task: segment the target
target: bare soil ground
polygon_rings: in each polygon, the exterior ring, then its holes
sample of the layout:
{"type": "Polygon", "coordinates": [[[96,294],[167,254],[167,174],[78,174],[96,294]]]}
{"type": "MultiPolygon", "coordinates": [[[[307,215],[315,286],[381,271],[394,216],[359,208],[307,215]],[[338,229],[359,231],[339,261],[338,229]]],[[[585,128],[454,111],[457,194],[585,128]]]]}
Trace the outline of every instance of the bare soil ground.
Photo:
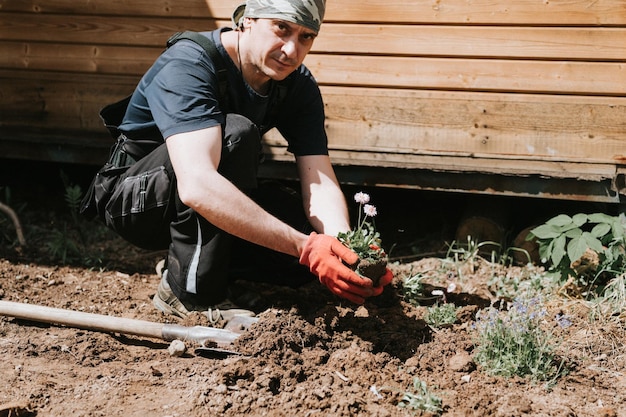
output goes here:
{"type": "MultiPolygon", "coordinates": [[[[590,322],[585,304],[576,301],[555,302],[553,313],[566,310],[575,325],[561,332],[559,354],[567,359],[568,373],[550,387],[519,378],[509,379],[487,375],[473,360],[474,342],[472,327],[476,312],[495,299],[487,281],[496,273],[513,277],[520,269],[479,260],[465,271],[449,299],[460,307],[455,325],[441,329],[430,328],[423,319],[427,306],[412,306],[402,298],[402,279],[418,272],[433,273],[442,270],[442,242],[453,238],[454,224],[459,213],[460,199],[421,194],[417,208],[409,205],[406,195],[384,194],[379,208],[380,224],[389,215],[383,242],[394,244],[403,261],[391,265],[397,277],[381,296],[359,306],[337,299],[316,283],[297,289],[241,282],[241,286],[261,296],[256,308],[260,319],[229,348],[240,354],[218,357],[201,354],[188,342],[186,355],[169,356],[168,341],[50,325],[0,316],[0,416],[350,416],[409,416],[415,413],[398,405],[417,377],[443,400],[443,416],[578,416],[609,417],[626,416],[625,328],[607,322],[605,327],[590,322]],[[408,253],[421,253],[425,256],[409,257],[408,253]]],[[[98,237],[79,249],[84,253],[99,253],[99,262],[69,259],[64,264],[48,250],[54,232],[72,223],[64,212],[63,189],[32,178],[7,168],[3,173],[2,193],[10,189],[12,202],[24,224],[28,247],[16,246],[14,231],[4,218],[0,224],[0,299],[93,313],[183,325],[208,325],[200,314],[182,321],[157,312],[150,302],[159,281],[153,267],[165,253],[140,251],[93,225],[98,237]]],[[[59,181],[53,169],[48,175],[59,181]]]]}

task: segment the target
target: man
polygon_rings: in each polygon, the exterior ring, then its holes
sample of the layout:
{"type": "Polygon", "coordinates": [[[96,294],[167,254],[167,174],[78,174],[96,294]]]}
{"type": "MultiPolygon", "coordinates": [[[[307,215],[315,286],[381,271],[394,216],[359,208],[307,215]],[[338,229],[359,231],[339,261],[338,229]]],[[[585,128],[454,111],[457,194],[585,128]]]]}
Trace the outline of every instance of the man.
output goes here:
{"type": "Polygon", "coordinates": [[[370,279],[361,277],[346,266],[357,262],[358,256],[343,246],[334,236],[350,228],[347,206],[328,156],[322,98],[314,79],[302,62],[312,46],[323,18],[325,0],[249,0],[234,13],[235,31],[227,28],[201,34],[214,41],[227,73],[228,88],[225,97],[220,95],[219,66],[201,46],[191,40],[180,40],[167,49],[143,77],[131,99],[119,129],[123,134],[120,150],[136,161],[117,180],[103,216],[106,223],[128,241],[145,248],[170,247],[165,268],[153,303],[160,311],[184,317],[191,311],[206,311],[211,320],[229,319],[236,315],[254,315],[251,311],[238,308],[228,301],[228,290],[237,270],[249,262],[266,263],[260,266],[259,275],[278,275],[289,284],[298,284],[301,276],[316,277],[334,294],[360,304],[368,297],[379,295],[392,278],[389,270],[379,286],[374,288],[370,279]],[[306,228],[286,203],[263,195],[256,179],[262,134],[276,126],[289,143],[289,150],[295,154],[302,195],[299,209],[314,231],[306,228]],[[145,157],[137,150],[147,148],[153,147],[145,157]],[[281,207],[290,209],[281,214],[281,207]]]}

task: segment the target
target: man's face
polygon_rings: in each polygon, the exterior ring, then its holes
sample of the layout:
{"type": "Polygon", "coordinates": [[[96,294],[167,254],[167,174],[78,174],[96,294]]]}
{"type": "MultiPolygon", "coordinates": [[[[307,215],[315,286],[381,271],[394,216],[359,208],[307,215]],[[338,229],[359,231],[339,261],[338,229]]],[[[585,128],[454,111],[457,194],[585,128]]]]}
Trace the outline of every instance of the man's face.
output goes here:
{"type": "Polygon", "coordinates": [[[300,65],[311,48],[317,34],[313,31],[297,24],[276,19],[247,19],[244,23],[250,37],[250,47],[248,56],[257,70],[269,78],[279,81],[285,78],[300,65]]]}

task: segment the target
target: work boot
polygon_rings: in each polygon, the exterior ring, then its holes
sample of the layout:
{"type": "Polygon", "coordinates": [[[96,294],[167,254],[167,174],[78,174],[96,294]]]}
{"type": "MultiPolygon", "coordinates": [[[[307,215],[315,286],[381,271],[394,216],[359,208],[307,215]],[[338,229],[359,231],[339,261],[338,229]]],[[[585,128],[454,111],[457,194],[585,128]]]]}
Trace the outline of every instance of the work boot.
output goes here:
{"type": "Polygon", "coordinates": [[[153,298],[153,305],[159,310],[167,314],[171,314],[183,318],[190,314],[191,311],[199,311],[207,317],[210,323],[214,324],[221,320],[228,322],[237,316],[254,317],[255,313],[252,311],[240,308],[227,299],[220,303],[209,307],[193,306],[183,304],[173,293],[167,279],[167,270],[163,270],[163,274],[156,293],[153,298]]]}

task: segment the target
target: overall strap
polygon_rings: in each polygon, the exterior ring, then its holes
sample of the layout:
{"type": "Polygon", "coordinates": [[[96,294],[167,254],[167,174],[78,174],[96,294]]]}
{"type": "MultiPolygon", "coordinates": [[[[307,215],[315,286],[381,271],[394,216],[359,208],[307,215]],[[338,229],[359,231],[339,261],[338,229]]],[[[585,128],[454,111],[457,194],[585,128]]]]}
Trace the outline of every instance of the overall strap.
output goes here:
{"type": "Polygon", "coordinates": [[[220,99],[227,104],[228,99],[227,88],[228,90],[227,71],[223,59],[212,39],[208,38],[197,32],[191,31],[186,31],[182,32],[177,32],[168,39],[167,46],[169,48],[178,41],[182,39],[190,40],[196,43],[202,47],[211,59],[216,68],[219,86],[220,99]]]}
{"type": "MultiPolygon", "coordinates": [[[[171,46],[181,39],[191,40],[203,47],[214,64],[217,70],[220,98],[225,105],[224,108],[228,108],[228,96],[227,92],[228,88],[227,71],[222,57],[212,39],[208,38],[197,32],[191,31],[185,31],[176,33],[169,38],[167,42],[167,47],[171,46]]],[[[286,98],[289,86],[289,80],[286,79],[276,83],[277,90],[266,116],[266,121],[260,129],[264,134],[267,127],[267,123],[271,120],[275,120],[280,110],[279,106],[286,98]]]]}

